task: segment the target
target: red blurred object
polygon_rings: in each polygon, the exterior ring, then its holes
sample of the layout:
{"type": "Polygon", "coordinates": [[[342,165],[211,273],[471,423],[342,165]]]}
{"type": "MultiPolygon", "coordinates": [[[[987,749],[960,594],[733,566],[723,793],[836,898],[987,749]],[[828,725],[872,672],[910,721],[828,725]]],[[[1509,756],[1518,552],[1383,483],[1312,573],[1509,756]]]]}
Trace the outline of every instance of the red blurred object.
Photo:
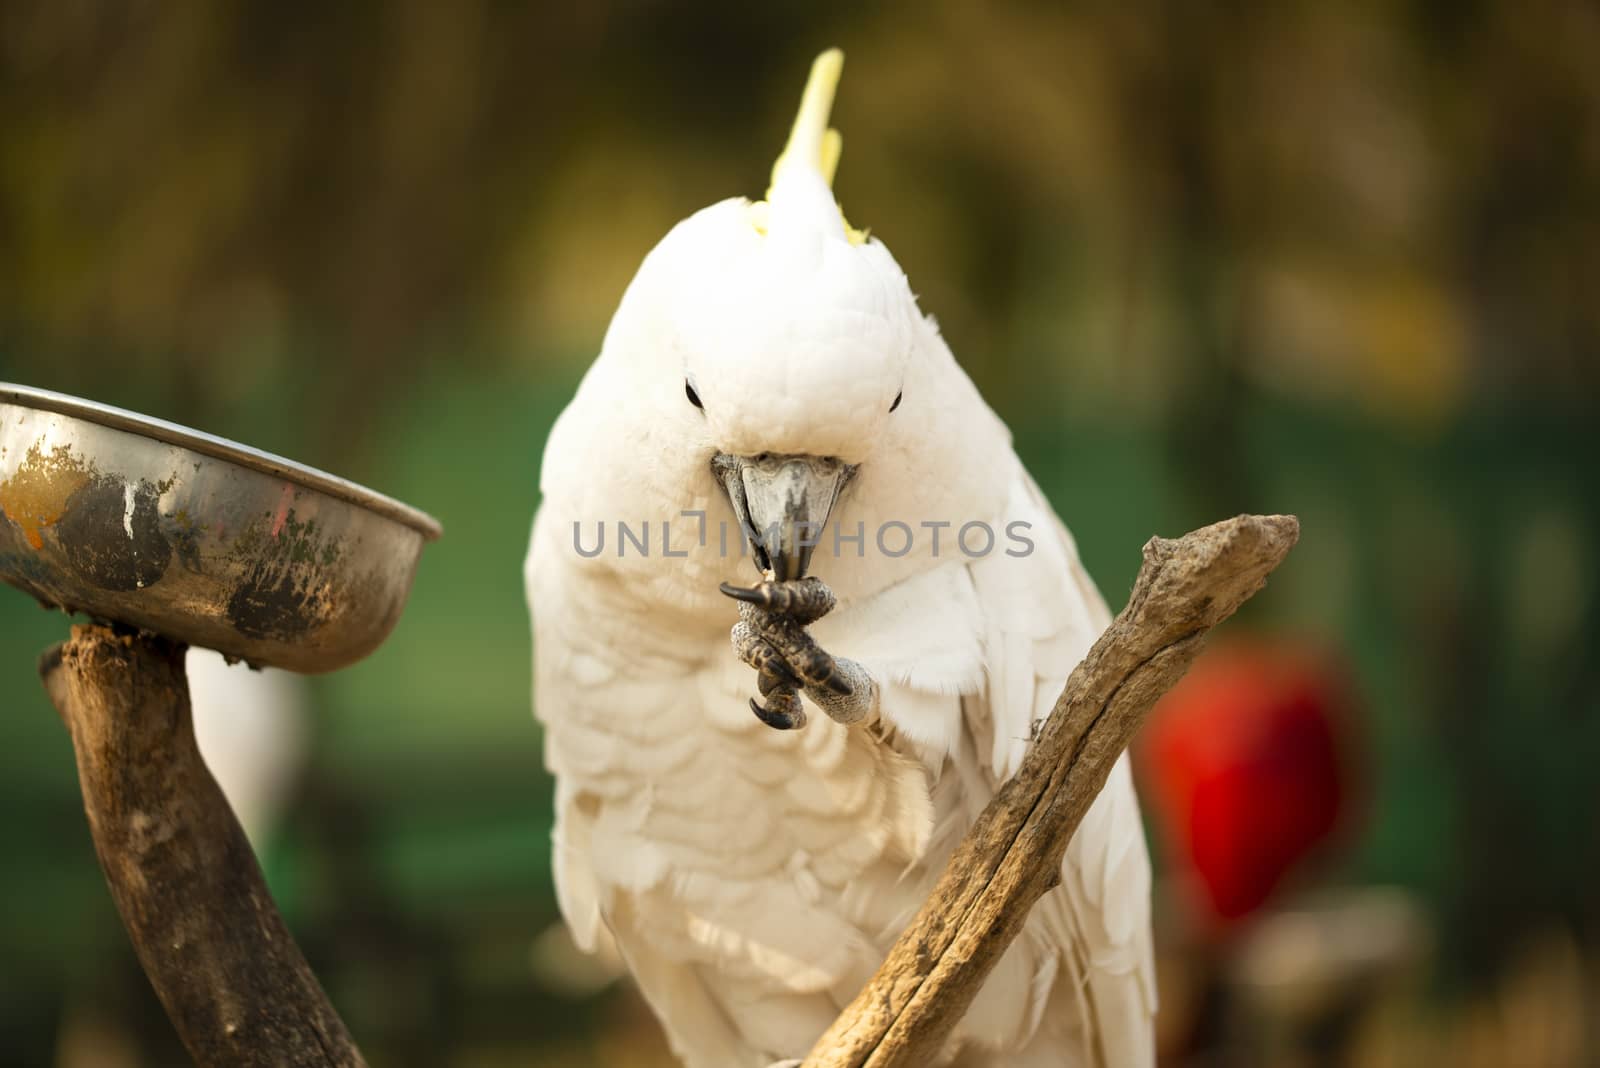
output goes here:
{"type": "Polygon", "coordinates": [[[1140,745],[1146,789],[1173,863],[1187,870],[1202,889],[1201,911],[1224,930],[1264,905],[1287,874],[1335,831],[1351,784],[1340,744],[1348,739],[1351,715],[1346,677],[1328,658],[1300,649],[1262,643],[1234,644],[1205,652],[1186,676],[1154,709],[1140,745]]]}

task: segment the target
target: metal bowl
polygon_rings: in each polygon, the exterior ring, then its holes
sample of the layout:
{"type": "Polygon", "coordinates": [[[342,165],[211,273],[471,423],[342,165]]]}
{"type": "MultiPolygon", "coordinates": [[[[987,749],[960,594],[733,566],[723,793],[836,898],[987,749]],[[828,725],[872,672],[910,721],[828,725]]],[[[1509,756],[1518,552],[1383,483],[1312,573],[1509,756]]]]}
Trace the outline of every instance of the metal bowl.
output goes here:
{"type": "Polygon", "coordinates": [[[259,665],[317,674],[350,665],[375,650],[394,627],[409,594],[422,547],[440,536],[441,525],[422,512],[348,481],[211,435],[70,396],[0,382],[0,578],[49,605],[139,627],[259,665]]]}

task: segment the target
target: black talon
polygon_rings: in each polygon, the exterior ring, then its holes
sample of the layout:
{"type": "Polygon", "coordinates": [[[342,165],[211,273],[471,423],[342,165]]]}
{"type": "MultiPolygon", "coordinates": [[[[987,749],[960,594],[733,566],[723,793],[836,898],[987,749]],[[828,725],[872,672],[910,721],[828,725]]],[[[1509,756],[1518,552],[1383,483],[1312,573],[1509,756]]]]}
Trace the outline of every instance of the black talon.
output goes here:
{"type": "Polygon", "coordinates": [[[776,710],[768,710],[753,698],[749,700],[751,709],[760,721],[768,726],[778,730],[788,730],[793,729],[801,725],[799,718],[792,713],[776,710]]]}
{"type": "Polygon", "coordinates": [[[761,606],[765,606],[769,598],[762,591],[756,588],[740,587],[728,582],[719,583],[719,591],[730,598],[761,606]]]}
{"type": "Polygon", "coordinates": [[[823,681],[829,690],[841,696],[851,696],[854,691],[853,687],[841,676],[837,674],[833,674],[823,681]]]}

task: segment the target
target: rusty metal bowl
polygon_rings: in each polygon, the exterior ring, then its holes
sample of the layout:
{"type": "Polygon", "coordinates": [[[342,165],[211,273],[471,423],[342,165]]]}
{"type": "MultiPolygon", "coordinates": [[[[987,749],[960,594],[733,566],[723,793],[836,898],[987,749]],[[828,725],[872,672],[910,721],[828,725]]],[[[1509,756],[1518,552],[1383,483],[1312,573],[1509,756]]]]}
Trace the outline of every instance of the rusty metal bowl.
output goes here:
{"type": "Polygon", "coordinates": [[[374,651],[392,630],[407,600],[423,545],[441,536],[441,526],[427,514],[353,483],[227,440],[101,404],[37,389],[0,383],[0,578],[49,605],[145,629],[257,665],[315,674],[345,667],[374,651]]]}

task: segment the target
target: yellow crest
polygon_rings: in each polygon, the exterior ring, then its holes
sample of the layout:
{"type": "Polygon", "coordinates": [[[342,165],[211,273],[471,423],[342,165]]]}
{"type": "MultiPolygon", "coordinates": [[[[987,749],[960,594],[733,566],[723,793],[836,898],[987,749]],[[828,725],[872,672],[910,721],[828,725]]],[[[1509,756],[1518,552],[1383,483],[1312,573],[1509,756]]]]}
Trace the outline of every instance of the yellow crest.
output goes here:
{"type": "MultiPolygon", "coordinates": [[[[796,170],[805,170],[819,174],[830,188],[842,150],[842,140],[838,131],[827,125],[844,61],[843,52],[835,47],[819,55],[813,63],[787,143],[775,161],[767,194],[768,201],[786,173],[796,170]]],[[[840,210],[840,216],[847,237],[853,245],[866,242],[867,234],[850,226],[840,210]]],[[[767,201],[754,205],[757,228],[765,232],[767,201]]]]}

